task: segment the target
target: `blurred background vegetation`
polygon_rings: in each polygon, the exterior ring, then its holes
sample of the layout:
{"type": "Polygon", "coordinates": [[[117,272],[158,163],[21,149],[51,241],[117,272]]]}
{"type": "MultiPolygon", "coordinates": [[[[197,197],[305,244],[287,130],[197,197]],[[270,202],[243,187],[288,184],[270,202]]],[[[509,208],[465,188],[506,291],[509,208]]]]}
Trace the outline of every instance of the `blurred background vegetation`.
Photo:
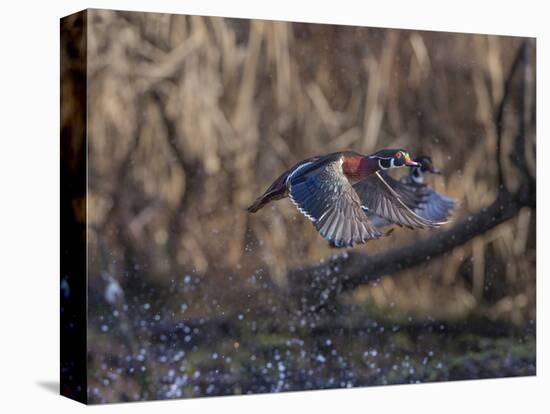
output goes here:
{"type": "MultiPolygon", "coordinates": [[[[511,218],[438,257],[336,295],[337,310],[318,318],[292,312],[290,270],[316,265],[336,254],[289,202],[280,201],[252,216],[243,211],[281,172],[305,157],[347,149],[369,154],[381,148],[404,147],[414,155],[430,155],[443,174],[428,181],[436,190],[459,201],[454,223],[485,210],[503,189],[518,191],[525,174],[535,179],[535,43],[522,38],[158,14],[92,10],[88,12],[89,242],[89,396],[96,402],[353,386],[535,374],[535,201],[520,207],[511,218]],[[522,172],[513,160],[518,150],[526,162],[522,172]]],[[[391,237],[354,248],[352,253],[374,255],[431,238],[437,232],[396,229],[391,237]]]]}

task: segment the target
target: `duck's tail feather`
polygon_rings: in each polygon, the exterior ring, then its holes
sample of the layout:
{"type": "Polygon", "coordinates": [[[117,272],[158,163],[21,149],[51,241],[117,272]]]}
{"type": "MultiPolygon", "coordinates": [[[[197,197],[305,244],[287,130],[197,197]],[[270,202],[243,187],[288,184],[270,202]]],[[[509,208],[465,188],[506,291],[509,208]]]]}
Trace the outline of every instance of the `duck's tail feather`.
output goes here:
{"type": "Polygon", "coordinates": [[[248,207],[245,209],[250,213],[254,213],[261,209],[268,201],[266,201],[266,199],[263,195],[259,197],[248,207]]]}
{"type": "Polygon", "coordinates": [[[274,190],[270,191],[269,190],[255,200],[246,210],[251,213],[255,213],[256,212],[272,201],[278,200],[283,198],[286,196],[286,192],[284,188],[274,190]]]}

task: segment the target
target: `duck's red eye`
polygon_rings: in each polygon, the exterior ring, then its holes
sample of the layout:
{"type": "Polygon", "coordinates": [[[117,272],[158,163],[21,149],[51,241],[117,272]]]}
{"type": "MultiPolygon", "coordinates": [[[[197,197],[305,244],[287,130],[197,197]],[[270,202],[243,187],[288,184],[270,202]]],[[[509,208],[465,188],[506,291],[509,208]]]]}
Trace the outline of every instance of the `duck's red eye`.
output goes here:
{"type": "Polygon", "coordinates": [[[402,153],[400,152],[396,153],[396,158],[401,158],[402,157],[402,153]]]}

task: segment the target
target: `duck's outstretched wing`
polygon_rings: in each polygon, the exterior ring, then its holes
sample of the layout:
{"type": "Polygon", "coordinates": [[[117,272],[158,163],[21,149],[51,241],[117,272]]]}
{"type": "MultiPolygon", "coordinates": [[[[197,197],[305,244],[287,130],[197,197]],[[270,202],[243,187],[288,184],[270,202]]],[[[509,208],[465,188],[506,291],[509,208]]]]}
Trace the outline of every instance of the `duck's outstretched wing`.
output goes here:
{"type": "Polygon", "coordinates": [[[432,221],[441,222],[447,221],[451,215],[452,211],[456,206],[457,202],[453,198],[447,197],[435,191],[425,184],[412,181],[408,175],[397,181],[390,177],[383,177],[391,187],[399,194],[403,194],[407,206],[412,209],[415,213],[424,218],[432,221]]]}
{"type": "Polygon", "coordinates": [[[423,195],[423,200],[421,205],[414,210],[416,214],[428,220],[439,222],[447,221],[456,205],[456,201],[452,198],[442,195],[431,189],[427,185],[422,189],[423,195]]]}
{"type": "Polygon", "coordinates": [[[430,220],[419,215],[411,209],[419,205],[415,195],[406,191],[399,193],[391,187],[385,179],[377,172],[368,178],[354,185],[353,187],[359,196],[363,210],[375,214],[395,224],[409,228],[430,228],[439,227],[444,222],[430,220]]]}
{"type": "MultiPolygon", "coordinates": [[[[427,195],[425,189],[427,186],[423,184],[416,184],[401,180],[396,180],[384,171],[380,171],[379,174],[382,179],[399,195],[405,205],[411,210],[416,211],[425,201],[427,195]]],[[[359,186],[362,183],[358,183],[359,186]]]]}
{"type": "Polygon", "coordinates": [[[292,174],[287,178],[288,195],[299,211],[312,221],[319,233],[335,247],[348,247],[382,237],[384,234],[371,225],[366,215],[362,209],[359,197],[342,171],[342,161],[340,157],[334,159],[320,160],[315,165],[311,164],[292,174]]]}

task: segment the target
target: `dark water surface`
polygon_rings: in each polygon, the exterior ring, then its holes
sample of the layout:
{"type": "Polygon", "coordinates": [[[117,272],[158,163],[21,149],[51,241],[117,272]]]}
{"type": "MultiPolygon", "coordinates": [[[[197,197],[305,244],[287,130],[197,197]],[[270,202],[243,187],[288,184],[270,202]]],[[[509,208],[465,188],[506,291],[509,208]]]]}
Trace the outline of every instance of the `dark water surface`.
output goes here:
{"type": "Polygon", "coordinates": [[[138,324],[133,338],[127,338],[120,327],[91,333],[94,345],[89,354],[91,373],[89,388],[90,401],[94,403],[257,393],[337,388],[532,375],[536,374],[534,324],[521,328],[486,320],[449,323],[431,321],[391,324],[342,316],[331,318],[327,321],[279,320],[276,316],[250,319],[241,314],[221,321],[191,320],[172,324],[159,321],[138,324]]]}

